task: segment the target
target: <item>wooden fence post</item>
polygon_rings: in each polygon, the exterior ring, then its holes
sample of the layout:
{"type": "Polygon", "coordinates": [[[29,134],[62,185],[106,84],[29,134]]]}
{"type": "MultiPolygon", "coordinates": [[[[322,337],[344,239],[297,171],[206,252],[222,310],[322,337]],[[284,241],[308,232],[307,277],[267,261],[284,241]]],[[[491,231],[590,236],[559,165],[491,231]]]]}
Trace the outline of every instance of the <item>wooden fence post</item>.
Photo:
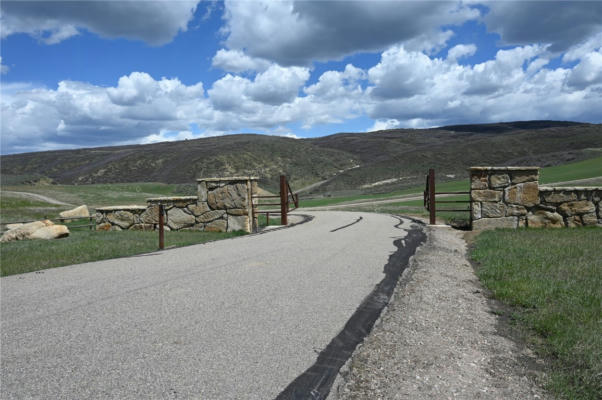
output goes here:
{"type": "Polygon", "coordinates": [[[281,225],[287,225],[288,221],[287,219],[288,203],[287,181],[285,175],[280,175],[280,195],[281,217],[281,225]]]}
{"type": "Polygon", "coordinates": [[[164,249],[164,208],[163,204],[159,204],[159,249],[162,250],[164,249]]]}
{"type": "Polygon", "coordinates": [[[428,182],[429,192],[428,196],[429,202],[429,223],[433,226],[436,222],[435,196],[435,173],[434,169],[429,169],[428,182]]]}

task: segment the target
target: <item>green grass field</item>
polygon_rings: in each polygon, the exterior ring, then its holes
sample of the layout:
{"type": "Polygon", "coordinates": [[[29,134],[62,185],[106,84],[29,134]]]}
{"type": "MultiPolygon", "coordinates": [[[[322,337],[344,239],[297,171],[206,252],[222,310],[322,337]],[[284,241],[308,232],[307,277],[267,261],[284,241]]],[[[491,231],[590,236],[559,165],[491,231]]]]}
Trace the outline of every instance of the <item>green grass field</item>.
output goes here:
{"type": "MultiPolygon", "coordinates": [[[[598,157],[574,163],[551,167],[542,168],[540,172],[540,183],[545,184],[593,178],[602,177],[602,157],[598,157]]],[[[372,194],[337,197],[330,197],[311,199],[301,199],[301,207],[319,207],[339,204],[356,201],[384,199],[413,194],[418,195],[422,195],[425,187],[414,187],[403,190],[380,194],[372,194]]],[[[469,191],[469,185],[468,178],[462,180],[445,182],[436,184],[436,192],[469,191]]],[[[579,186],[599,186],[600,182],[592,182],[590,183],[580,183],[579,186]]]]}
{"type": "Polygon", "coordinates": [[[528,342],[543,356],[550,361],[548,389],[560,398],[573,399],[602,399],[602,228],[581,228],[577,229],[521,230],[498,230],[481,233],[477,238],[471,257],[478,262],[477,273],[484,284],[496,298],[510,306],[513,311],[511,316],[524,331],[528,342]]]}
{"type": "MultiPolygon", "coordinates": [[[[87,262],[134,255],[151,252],[158,249],[158,232],[128,231],[98,232],[84,229],[72,230],[69,237],[55,240],[29,240],[0,243],[0,275],[4,276],[87,262]]],[[[240,232],[220,233],[184,231],[165,232],[165,247],[177,247],[240,236],[245,233],[240,232]]]]}
{"type": "Polygon", "coordinates": [[[85,204],[91,207],[131,204],[145,204],[147,197],[183,195],[196,195],[196,187],[193,185],[182,185],[155,183],[129,183],[123,184],[118,184],[65,185],[24,185],[10,186],[2,185],[2,191],[19,191],[39,194],[75,205],[85,204]]]}
{"type": "Polygon", "coordinates": [[[3,193],[0,197],[0,223],[9,223],[13,221],[26,221],[43,219],[46,216],[51,217],[58,216],[59,212],[67,208],[66,207],[41,201],[24,198],[8,194],[3,193]]]}
{"type": "Polygon", "coordinates": [[[56,218],[61,211],[65,210],[84,204],[93,209],[103,206],[136,204],[145,206],[147,198],[152,197],[196,194],[196,189],[194,185],[170,185],[159,183],[136,183],[134,184],[105,184],[83,185],[32,185],[2,186],[2,192],[0,192],[0,222],[7,223],[16,221],[37,220],[47,217],[56,218]],[[26,192],[38,194],[72,204],[72,206],[57,205],[35,200],[25,199],[8,191],[26,192]]]}
{"type": "MultiPolygon", "coordinates": [[[[561,182],[599,177],[602,177],[602,157],[598,157],[574,163],[558,166],[543,168],[540,173],[540,183],[547,184],[557,182],[561,182]]],[[[578,186],[589,186],[588,184],[580,185],[578,186]]]]}

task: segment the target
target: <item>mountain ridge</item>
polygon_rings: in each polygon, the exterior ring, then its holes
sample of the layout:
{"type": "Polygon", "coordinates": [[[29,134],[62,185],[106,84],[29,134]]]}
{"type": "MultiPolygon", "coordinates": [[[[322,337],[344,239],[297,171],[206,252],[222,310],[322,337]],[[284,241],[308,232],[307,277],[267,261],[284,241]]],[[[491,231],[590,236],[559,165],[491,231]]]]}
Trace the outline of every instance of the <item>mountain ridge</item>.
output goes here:
{"type": "Polygon", "coordinates": [[[491,124],[455,125],[426,129],[396,129],[357,133],[343,132],[318,138],[300,139],[254,134],[238,134],[171,142],[24,153],[1,156],[2,176],[35,174],[49,177],[57,183],[70,184],[141,182],[193,183],[197,177],[225,175],[257,175],[262,185],[269,188],[276,186],[278,174],[286,173],[297,188],[327,179],[326,184],[315,187],[314,192],[359,191],[387,191],[421,183],[426,169],[435,167],[443,177],[460,174],[472,165],[521,165],[534,164],[548,166],[593,157],[602,142],[602,125],[565,121],[517,121],[491,124]],[[392,181],[388,184],[369,187],[373,182],[392,181]]]}

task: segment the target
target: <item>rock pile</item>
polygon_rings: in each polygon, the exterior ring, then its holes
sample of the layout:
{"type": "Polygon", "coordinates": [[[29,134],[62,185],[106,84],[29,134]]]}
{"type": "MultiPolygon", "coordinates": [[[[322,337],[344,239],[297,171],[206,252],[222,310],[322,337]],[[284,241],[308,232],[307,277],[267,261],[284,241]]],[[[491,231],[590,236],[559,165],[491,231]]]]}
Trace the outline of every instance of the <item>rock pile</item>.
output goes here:
{"type": "Polygon", "coordinates": [[[0,237],[0,242],[6,242],[19,240],[36,239],[47,239],[45,240],[68,237],[70,232],[65,225],[55,225],[51,220],[44,220],[24,224],[20,224],[12,229],[10,229],[0,237]]]}

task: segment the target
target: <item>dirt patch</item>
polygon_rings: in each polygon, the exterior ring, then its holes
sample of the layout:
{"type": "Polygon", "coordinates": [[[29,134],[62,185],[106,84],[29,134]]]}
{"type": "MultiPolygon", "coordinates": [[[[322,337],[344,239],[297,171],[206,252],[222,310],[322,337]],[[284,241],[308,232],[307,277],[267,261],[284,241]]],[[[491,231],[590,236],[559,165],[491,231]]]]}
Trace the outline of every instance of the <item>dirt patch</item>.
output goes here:
{"type": "Polygon", "coordinates": [[[397,287],[391,302],[370,335],[354,354],[351,360],[343,369],[330,394],[330,399],[446,399],[450,398],[477,399],[508,399],[547,398],[539,383],[542,379],[541,363],[529,349],[518,342],[507,312],[489,299],[486,291],[482,288],[466,255],[467,247],[462,237],[465,233],[442,227],[428,227],[428,242],[419,249],[397,287]]]}

